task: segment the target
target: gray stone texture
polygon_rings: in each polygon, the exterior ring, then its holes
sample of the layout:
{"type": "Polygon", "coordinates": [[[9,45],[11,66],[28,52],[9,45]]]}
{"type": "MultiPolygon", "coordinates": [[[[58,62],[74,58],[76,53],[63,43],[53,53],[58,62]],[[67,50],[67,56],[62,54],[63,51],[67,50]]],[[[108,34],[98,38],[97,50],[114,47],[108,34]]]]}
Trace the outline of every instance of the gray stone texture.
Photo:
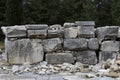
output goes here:
{"type": "Polygon", "coordinates": [[[27,24],[29,25],[25,25],[28,31],[29,30],[39,30],[48,29],[48,25],[46,24],[27,24]]]}
{"type": "Polygon", "coordinates": [[[119,51],[119,45],[120,45],[118,41],[104,41],[103,43],[102,41],[101,47],[101,51],[119,51]]]}
{"type": "Polygon", "coordinates": [[[45,29],[43,30],[27,30],[28,36],[30,38],[36,38],[43,39],[47,37],[47,30],[45,29]]]}
{"type": "Polygon", "coordinates": [[[66,28],[75,27],[75,23],[71,23],[67,22],[65,23],[64,23],[63,27],[66,28]]]}
{"type": "Polygon", "coordinates": [[[119,26],[118,35],[117,37],[120,38],[120,28],[119,26]]]}
{"type": "Polygon", "coordinates": [[[95,22],[93,21],[75,21],[75,25],[78,26],[94,26],[95,24],[95,22]]]}
{"type": "Polygon", "coordinates": [[[78,34],[78,28],[76,27],[73,27],[69,28],[65,28],[64,31],[64,38],[77,38],[78,34]]]}
{"type": "Polygon", "coordinates": [[[88,40],[88,48],[92,50],[98,50],[99,49],[99,45],[98,40],[97,38],[92,38],[88,40]]]}
{"type": "Polygon", "coordinates": [[[78,51],[76,54],[76,61],[79,62],[86,64],[96,64],[97,62],[96,52],[95,51],[87,50],[85,51],[78,51]]]}
{"type": "Polygon", "coordinates": [[[119,53],[120,52],[108,51],[103,51],[99,52],[99,62],[106,61],[109,59],[116,59],[116,58],[119,53]]]}
{"type": "Polygon", "coordinates": [[[87,49],[87,40],[84,38],[79,38],[77,39],[64,39],[64,44],[63,45],[65,50],[83,50],[87,49]]]}
{"type": "Polygon", "coordinates": [[[108,26],[104,27],[100,27],[96,29],[96,35],[99,41],[101,41],[108,38],[109,40],[109,37],[117,37],[118,36],[119,26],[108,26]]]}
{"type": "Polygon", "coordinates": [[[51,64],[55,64],[68,63],[74,63],[74,58],[72,54],[70,53],[54,53],[50,54],[46,54],[46,61],[51,64]]]}
{"type": "Polygon", "coordinates": [[[63,27],[61,25],[57,24],[53,25],[51,25],[50,28],[52,30],[61,30],[63,27]]]}
{"type": "Polygon", "coordinates": [[[5,34],[6,37],[13,38],[22,37],[26,37],[27,33],[26,35],[26,30],[25,26],[11,26],[7,27],[3,27],[0,29],[2,29],[4,34],[5,34]]]}
{"type": "Polygon", "coordinates": [[[30,64],[35,63],[42,61],[43,61],[43,57],[44,53],[43,51],[43,47],[41,43],[42,41],[39,39],[22,39],[11,41],[10,41],[6,39],[5,44],[5,49],[6,47],[5,52],[7,55],[7,61],[11,64],[22,64],[26,62],[29,62],[30,64]]]}
{"type": "Polygon", "coordinates": [[[94,26],[78,26],[78,36],[82,38],[94,38],[95,37],[95,33],[94,26]]]}
{"type": "Polygon", "coordinates": [[[89,79],[90,80],[117,80],[117,79],[109,77],[97,77],[89,79]]]}
{"type": "Polygon", "coordinates": [[[63,37],[63,33],[65,33],[61,30],[48,30],[48,32],[47,37],[50,38],[59,38],[57,37],[62,38],[63,37]]]}
{"type": "Polygon", "coordinates": [[[62,40],[59,38],[54,38],[50,39],[47,39],[43,40],[44,51],[47,52],[60,51],[58,50],[62,49],[62,40]]]}

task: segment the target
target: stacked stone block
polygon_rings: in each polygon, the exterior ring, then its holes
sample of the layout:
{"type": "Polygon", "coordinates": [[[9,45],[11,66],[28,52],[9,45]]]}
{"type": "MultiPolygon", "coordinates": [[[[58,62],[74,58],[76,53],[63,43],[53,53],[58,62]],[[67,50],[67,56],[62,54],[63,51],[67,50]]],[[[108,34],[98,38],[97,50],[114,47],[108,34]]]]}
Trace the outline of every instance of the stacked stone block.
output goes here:
{"type": "Polygon", "coordinates": [[[3,33],[4,33],[6,37],[5,42],[5,47],[6,61],[7,61],[12,64],[22,64],[26,62],[28,62],[32,64],[35,63],[45,60],[49,63],[52,64],[70,63],[79,62],[86,64],[95,64],[99,61],[104,61],[110,58],[111,59],[115,59],[116,57],[119,53],[119,41],[116,41],[119,36],[118,34],[119,32],[119,28],[118,26],[114,26],[100,27],[96,29],[94,28],[95,24],[94,21],[77,21],[74,23],[65,23],[62,28],[62,26],[58,24],[53,25],[49,26],[46,24],[31,24],[27,25],[15,26],[2,27],[3,33]]]}
{"type": "Polygon", "coordinates": [[[99,41],[100,45],[99,58],[99,62],[106,61],[108,59],[116,59],[116,58],[119,54],[120,46],[119,41],[116,41],[118,37],[119,31],[119,26],[107,26],[103,27],[97,28],[96,33],[97,31],[97,37],[99,41]]]}

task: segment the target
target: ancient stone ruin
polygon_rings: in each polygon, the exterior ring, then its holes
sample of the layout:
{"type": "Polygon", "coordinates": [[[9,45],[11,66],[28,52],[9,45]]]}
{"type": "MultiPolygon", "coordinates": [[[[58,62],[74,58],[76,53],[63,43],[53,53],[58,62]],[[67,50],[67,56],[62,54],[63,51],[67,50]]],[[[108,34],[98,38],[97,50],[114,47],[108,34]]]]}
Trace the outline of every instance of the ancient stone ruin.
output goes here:
{"type": "Polygon", "coordinates": [[[80,62],[86,64],[97,64],[98,62],[105,61],[108,59],[117,59],[119,55],[120,46],[119,45],[119,40],[120,36],[119,31],[119,26],[109,26],[94,28],[95,24],[95,22],[93,21],[77,21],[74,23],[66,23],[62,26],[57,24],[55,25],[49,26],[46,24],[37,24],[23,25],[17,26],[19,25],[13,26],[2,27],[3,32],[5,35],[6,36],[5,41],[5,55],[4,57],[8,63],[13,64],[22,64],[26,62],[28,62],[31,64],[43,61],[46,61],[51,64],[67,63],[71,63],[80,62]]]}

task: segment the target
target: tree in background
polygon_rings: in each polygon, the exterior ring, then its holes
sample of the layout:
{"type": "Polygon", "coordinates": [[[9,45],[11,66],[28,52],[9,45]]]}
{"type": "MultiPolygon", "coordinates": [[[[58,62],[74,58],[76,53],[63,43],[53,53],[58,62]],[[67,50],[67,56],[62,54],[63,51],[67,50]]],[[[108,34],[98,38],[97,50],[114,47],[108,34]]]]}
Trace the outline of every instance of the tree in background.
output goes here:
{"type": "Polygon", "coordinates": [[[87,21],[91,20],[95,21],[96,15],[96,5],[94,1],[95,0],[84,0],[83,4],[82,17],[81,15],[82,19],[83,20],[87,20],[87,21]]]}
{"type": "Polygon", "coordinates": [[[111,5],[111,0],[96,0],[96,2],[97,6],[96,4],[97,9],[97,13],[96,22],[96,26],[101,26],[112,25],[112,18],[111,5]]]}
{"type": "Polygon", "coordinates": [[[22,7],[23,9],[22,4],[22,0],[7,0],[6,4],[7,8],[6,13],[6,17],[7,25],[18,25],[23,24],[23,18],[22,7]]]}
{"type": "Polygon", "coordinates": [[[5,17],[6,19],[5,14],[5,9],[6,7],[5,6],[6,0],[0,0],[0,26],[6,25],[5,24],[5,17]]]}
{"type": "Polygon", "coordinates": [[[96,5],[94,1],[92,0],[62,0],[60,6],[60,14],[62,18],[61,20],[64,22],[62,24],[67,21],[68,22],[73,22],[77,20],[86,20],[84,21],[91,20],[95,20],[96,14],[96,5]]]}
{"type": "Polygon", "coordinates": [[[62,23],[61,24],[65,22],[66,21],[67,22],[71,22],[75,19],[73,15],[74,15],[78,12],[75,12],[76,10],[75,4],[77,6],[76,4],[76,0],[61,0],[60,5],[60,10],[59,8],[60,15],[62,18],[61,17],[62,22],[61,20],[62,23]],[[64,18],[63,19],[63,17],[64,17],[64,18]]]}
{"type": "Polygon", "coordinates": [[[113,25],[115,25],[120,26],[120,0],[112,0],[112,19],[113,25]]]}
{"type": "Polygon", "coordinates": [[[2,26],[5,22],[5,18],[6,18],[7,22],[7,25],[13,25],[22,24],[24,21],[24,24],[33,24],[31,23],[38,24],[44,24],[42,23],[49,24],[62,24],[65,22],[73,22],[77,20],[95,20],[96,22],[96,26],[114,25],[120,25],[119,19],[120,5],[119,6],[120,1],[118,0],[82,0],[17,0],[7,0],[7,11],[6,9],[7,15],[6,17],[5,17],[4,12],[5,6],[3,6],[3,4],[6,0],[1,0],[0,5],[0,11],[1,9],[0,16],[0,24],[2,24],[2,26]],[[24,15],[24,19],[22,16],[22,7],[23,9],[24,15]]]}
{"type": "MultiPolygon", "coordinates": [[[[6,18],[5,15],[5,11],[6,7],[5,6],[6,0],[0,0],[0,27],[4,25],[6,25],[5,22],[6,18]]],[[[4,38],[4,36],[1,29],[0,30],[0,40],[3,40],[4,38]]]]}
{"type": "Polygon", "coordinates": [[[28,24],[33,23],[40,24],[38,23],[45,24],[50,24],[59,23],[60,19],[59,18],[59,14],[60,16],[59,10],[60,0],[28,0],[24,5],[24,9],[25,23],[30,23],[28,24]]]}

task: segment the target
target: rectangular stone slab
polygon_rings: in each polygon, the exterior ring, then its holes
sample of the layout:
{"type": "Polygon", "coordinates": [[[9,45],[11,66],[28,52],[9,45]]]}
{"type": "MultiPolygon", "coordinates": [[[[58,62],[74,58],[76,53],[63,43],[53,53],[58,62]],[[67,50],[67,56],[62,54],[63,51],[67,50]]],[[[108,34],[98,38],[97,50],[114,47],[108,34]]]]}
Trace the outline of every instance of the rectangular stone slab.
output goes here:
{"type": "Polygon", "coordinates": [[[97,38],[92,38],[88,40],[88,48],[91,50],[98,50],[99,49],[99,45],[98,40],[97,38]]]}
{"type": "Polygon", "coordinates": [[[78,36],[81,38],[94,38],[95,36],[95,31],[93,26],[88,26],[90,27],[86,26],[78,26],[78,36]]]}
{"type": "Polygon", "coordinates": [[[101,51],[119,51],[119,49],[120,45],[118,41],[104,41],[103,43],[102,41],[101,47],[101,51]]]}
{"type": "Polygon", "coordinates": [[[25,26],[9,26],[7,27],[3,27],[1,28],[6,37],[11,38],[25,37],[26,37],[27,33],[25,32],[27,32],[25,26]]]}
{"type": "Polygon", "coordinates": [[[44,39],[43,42],[44,50],[45,52],[49,52],[58,51],[62,49],[62,40],[59,38],[53,38],[49,39],[44,39]]]}
{"type": "Polygon", "coordinates": [[[28,39],[29,38],[36,38],[43,39],[47,37],[47,30],[46,29],[44,30],[27,30],[28,39]]]}
{"type": "Polygon", "coordinates": [[[65,22],[63,25],[64,29],[65,28],[75,27],[75,23],[73,23],[65,22]]]}
{"type": "Polygon", "coordinates": [[[46,54],[46,61],[51,64],[56,64],[69,63],[74,63],[74,58],[72,54],[68,53],[50,53],[52,54],[48,53],[50,54],[46,54]]]}
{"type": "Polygon", "coordinates": [[[113,38],[118,36],[119,26],[106,26],[104,27],[100,27],[96,29],[96,35],[99,41],[101,41],[105,39],[112,39],[109,37],[113,37],[113,38]]]}
{"type": "Polygon", "coordinates": [[[85,51],[78,51],[76,54],[76,61],[79,62],[83,63],[84,64],[96,64],[97,62],[96,52],[95,51],[87,50],[85,51]]]}
{"type": "Polygon", "coordinates": [[[73,38],[77,38],[78,34],[78,28],[76,27],[73,27],[69,28],[65,28],[64,31],[64,38],[68,39],[73,38]]]}
{"type": "Polygon", "coordinates": [[[119,53],[120,52],[108,51],[103,51],[99,52],[99,62],[106,61],[109,59],[116,59],[116,58],[119,53]]]}
{"type": "Polygon", "coordinates": [[[41,43],[42,41],[39,39],[22,39],[11,41],[10,41],[6,39],[5,44],[5,52],[7,55],[7,61],[11,64],[22,64],[26,62],[29,62],[30,64],[35,63],[42,61],[43,61],[43,57],[44,53],[43,51],[43,47],[41,43]]]}
{"type": "Polygon", "coordinates": [[[48,30],[48,34],[47,37],[50,38],[59,38],[57,37],[62,38],[63,36],[63,31],[61,30],[48,30]]]}
{"type": "Polygon", "coordinates": [[[84,38],[79,38],[77,39],[64,39],[64,45],[63,43],[64,50],[83,50],[87,49],[87,40],[84,38]]]}
{"type": "Polygon", "coordinates": [[[48,29],[48,25],[46,24],[27,24],[29,25],[25,25],[28,31],[29,30],[39,30],[48,29]]]}
{"type": "Polygon", "coordinates": [[[75,25],[80,26],[94,26],[95,25],[95,21],[75,21],[75,25]]]}

